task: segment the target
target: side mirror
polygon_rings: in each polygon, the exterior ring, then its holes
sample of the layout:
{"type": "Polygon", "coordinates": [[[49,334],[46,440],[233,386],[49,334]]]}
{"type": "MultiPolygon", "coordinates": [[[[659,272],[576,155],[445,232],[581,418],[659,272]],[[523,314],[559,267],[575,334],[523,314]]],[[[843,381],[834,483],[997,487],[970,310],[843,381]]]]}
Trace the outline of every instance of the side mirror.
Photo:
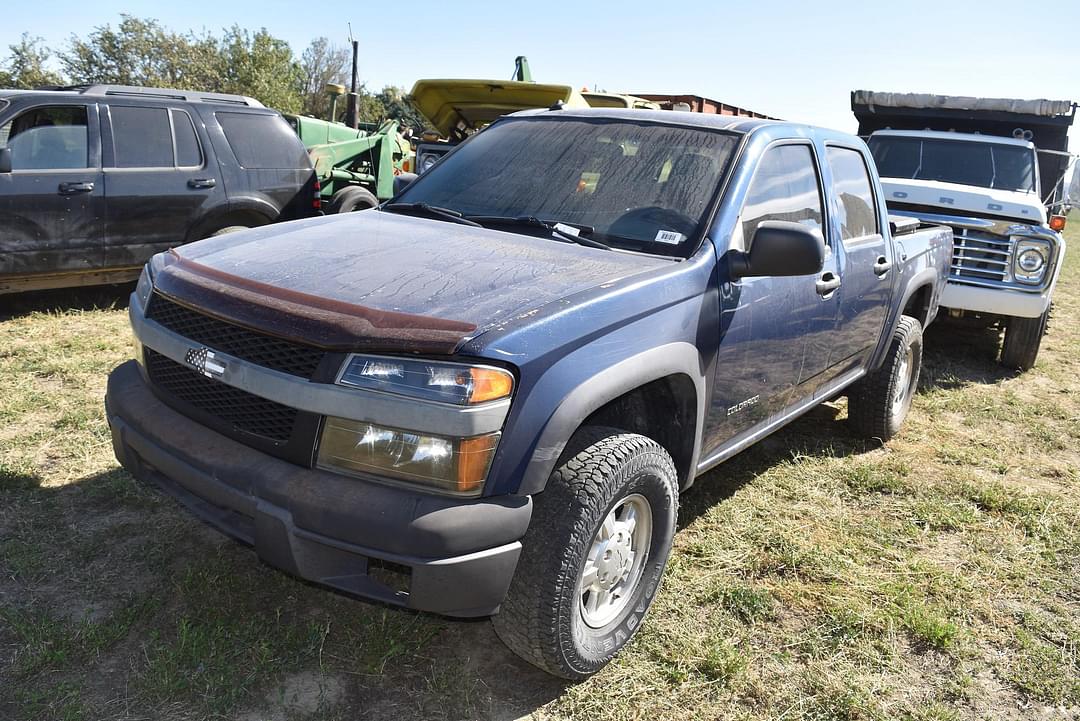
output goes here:
{"type": "Polygon", "coordinates": [[[0,148],[0,173],[8,173],[12,172],[12,155],[10,147],[0,148]]]}
{"type": "Polygon", "coordinates": [[[394,177],[393,184],[393,193],[396,196],[406,189],[409,185],[417,179],[418,175],[414,173],[404,172],[394,177]]]}
{"type": "Polygon", "coordinates": [[[798,223],[786,221],[763,221],[756,229],[751,240],[750,251],[732,251],[728,255],[731,278],[767,276],[794,276],[807,275],[820,272],[823,268],[825,256],[825,244],[820,232],[798,223]]]}

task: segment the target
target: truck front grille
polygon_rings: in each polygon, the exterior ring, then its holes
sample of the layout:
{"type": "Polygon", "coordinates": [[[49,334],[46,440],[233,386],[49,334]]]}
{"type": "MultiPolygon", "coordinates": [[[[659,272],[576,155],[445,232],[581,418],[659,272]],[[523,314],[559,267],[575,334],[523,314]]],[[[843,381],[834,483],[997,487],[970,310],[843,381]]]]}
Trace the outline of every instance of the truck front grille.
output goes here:
{"type": "Polygon", "coordinates": [[[954,250],[950,276],[957,281],[983,282],[987,281],[1006,282],[1011,280],[1010,264],[1011,262],[1012,244],[1009,238],[968,228],[954,227],[954,250]]]}
{"type": "Polygon", "coordinates": [[[209,316],[183,306],[155,293],[150,300],[146,317],[194,342],[262,366],[310,380],[325,356],[325,351],[309,346],[262,334],[209,316]]]}
{"type": "Polygon", "coordinates": [[[151,381],[155,386],[173,398],[215,418],[238,432],[252,434],[275,443],[287,443],[291,438],[298,414],[296,409],[276,403],[209,378],[146,347],[145,352],[146,370],[151,381]]]}

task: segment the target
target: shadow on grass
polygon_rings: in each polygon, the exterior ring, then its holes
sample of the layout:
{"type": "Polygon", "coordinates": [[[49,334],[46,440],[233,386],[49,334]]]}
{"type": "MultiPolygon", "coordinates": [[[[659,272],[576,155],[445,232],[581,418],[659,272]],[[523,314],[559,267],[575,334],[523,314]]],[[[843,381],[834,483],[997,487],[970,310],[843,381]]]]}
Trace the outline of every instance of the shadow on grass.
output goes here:
{"type": "Polygon", "coordinates": [[[936,388],[950,390],[974,384],[991,384],[1013,376],[1017,373],[997,363],[1000,345],[1001,331],[995,327],[980,327],[939,317],[924,333],[924,363],[918,390],[925,391],[936,388]]]}
{"type": "Polygon", "coordinates": [[[75,310],[123,309],[127,307],[129,297],[135,286],[134,282],[128,283],[92,287],[35,291],[0,296],[0,322],[36,312],[54,313],[75,310]]]}

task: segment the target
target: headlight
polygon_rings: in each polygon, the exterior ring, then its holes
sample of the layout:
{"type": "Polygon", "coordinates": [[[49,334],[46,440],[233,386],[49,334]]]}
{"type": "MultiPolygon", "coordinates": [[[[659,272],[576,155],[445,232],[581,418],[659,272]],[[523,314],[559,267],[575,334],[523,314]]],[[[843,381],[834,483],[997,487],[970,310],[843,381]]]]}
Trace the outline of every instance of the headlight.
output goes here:
{"type": "Polygon", "coordinates": [[[145,309],[150,298],[153,288],[153,284],[149,262],[143,268],[137,283],[135,294],[140,304],[145,309]]]}
{"type": "Polygon", "coordinates": [[[462,405],[471,405],[510,397],[515,380],[510,372],[500,368],[378,356],[355,355],[350,358],[338,380],[338,384],[370,390],[380,391],[422,400],[462,405]]]}
{"type": "Polygon", "coordinates": [[[1021,238],[1017,240],[1014,252],[1014,264],[1013,273],[1015,280],[1021,283],[1034,284],[1041,283],[1046,272],[1052,251],[1052,247],[1048,241],[1021,238]]]}
{"type": "Polygon", "coordinates": [[[402,430],[359,421],[328,417],[324,425],[318,456],[318,467],[337,472],[370,474],[399,480],[458,495],[478,495],[482,490],[499,438],[499,433],[469,438],[451,438],[402,430]]]}
{"type": "Polygon", "coordinates": [[[430,169],[438,160],[440,156],[433,154],[424,154],[421,158],[419,165],[419,173],[423,173],[430,169]]]}

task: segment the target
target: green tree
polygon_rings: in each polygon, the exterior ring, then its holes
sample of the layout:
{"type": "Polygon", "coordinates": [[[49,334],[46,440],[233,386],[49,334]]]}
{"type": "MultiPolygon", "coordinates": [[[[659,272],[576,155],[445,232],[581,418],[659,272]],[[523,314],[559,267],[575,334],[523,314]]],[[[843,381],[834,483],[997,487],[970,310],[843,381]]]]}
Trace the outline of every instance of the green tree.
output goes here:
{"type": "Polygon", "coordinates": [[[0,62],[0,87],[28,89],[42,86],[63,84],[60,75],[46,67],[51,54],[43,45],[44,41],[39,37],[32,37],[27,33],[23,33],[19,42],[9,46],[9,55],[0,62]]]}
{"type": "Polygon", "coordinates": [[[298,112],[302,109],[304,81],[300,63],[295,61],[290,47],[285,41],[275,38],[264,28],[254,33],[234,25],[221,40],[217,69],[220,80],[220,91],[253,96],[268,106],[286,112],[298,112]]]}
{"type": "Polygon", "coordinates": [[[375,96],[385,109],[387,117],[397,120],[401,126],[412,128],[414,132],[419,133],[431,124],[416,110],[405,90],[395,86],[386,86],[375,96]]]}

